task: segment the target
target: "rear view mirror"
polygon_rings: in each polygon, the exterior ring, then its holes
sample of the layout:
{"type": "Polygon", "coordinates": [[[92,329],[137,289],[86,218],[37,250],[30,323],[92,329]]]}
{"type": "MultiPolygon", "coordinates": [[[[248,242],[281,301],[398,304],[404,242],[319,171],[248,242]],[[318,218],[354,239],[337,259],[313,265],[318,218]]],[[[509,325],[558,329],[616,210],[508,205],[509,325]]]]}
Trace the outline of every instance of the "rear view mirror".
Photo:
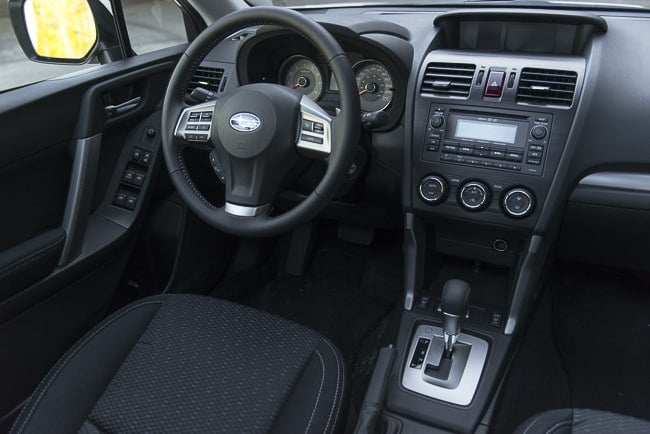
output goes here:
{"type": "Polygon", "coordinates": [[[31,60],[50,63],[85,63],[92,53],[93,49],[97,44],[97,30],[92,10],[86,0],[10,0],[10,15],[15,34],[23,50],[31,60]]]}

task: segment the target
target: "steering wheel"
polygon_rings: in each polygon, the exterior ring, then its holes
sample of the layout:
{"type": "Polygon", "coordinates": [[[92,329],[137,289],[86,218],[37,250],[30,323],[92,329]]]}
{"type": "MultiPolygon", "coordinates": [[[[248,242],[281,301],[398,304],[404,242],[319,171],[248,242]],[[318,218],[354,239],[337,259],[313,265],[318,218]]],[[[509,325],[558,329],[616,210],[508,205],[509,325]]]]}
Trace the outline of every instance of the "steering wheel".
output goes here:
{"type": "Polygon", "coordinates": [[[207,223],[225,232],[241,236],[272,236],[285,232],[314,217],[330,200],[349,169],[360,130],[360,112],[358,90],[350,62],[337,42],[320,24],[293,10],[277,7],[253,7],[232,13],[218,20],[204,31],[190,44],[173,71],[164,99],[162,118],[162,145],[164,157],[170,176],[178,192],[193,212],[207,223]],[[220,42],[237,31],[256,25],[274,25],[294,32],[309,40],[325,59],[337,82],[340,96],[340,112],[332,117],[309,98],[298,91],[278,84],[260,83],[245,85],[223,94],[217,100],[191,106],[184,101],[190,81],[204,57],[220,42]],[[203,197],[192,181],[181,151],[192,142],[208,142],[214,147],[224,173],[225,205],[217,208],[203,197]],[[277,216],[270,216],[271,204],[280,192],[283,181],[301,155],[328,160],[327,169],[322,179],[310,195],[293,208],[277,216]]]}

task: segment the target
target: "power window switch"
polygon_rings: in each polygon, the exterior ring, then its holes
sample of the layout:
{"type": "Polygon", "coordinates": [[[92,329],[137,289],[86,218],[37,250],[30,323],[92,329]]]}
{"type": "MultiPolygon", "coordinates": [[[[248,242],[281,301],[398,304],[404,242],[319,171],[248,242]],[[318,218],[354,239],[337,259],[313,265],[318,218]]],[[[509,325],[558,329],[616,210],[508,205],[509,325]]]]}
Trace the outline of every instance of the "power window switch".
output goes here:
{"type": "Polygon", "coordinates": [[[139,187],[143,185],[145,179],[145,175],[142,173],[136,173],[134,177],[133,184],[139,187]]]}
{"type": "Polygon", "coordinates": [[[122,181],[129,184],[133,184],[135,176],[135,172],[131,170],[126,170],[123,175],[122,181]]]}
{"type": "Polygon", "coordinates": [[[131,160],[134,161],[139,161],[141,157],[142,153],[142,149],[137,147],[133,149],[131,156],[131,160]]]}
{"type": "Polygon", "coordinates": [[[133,210],[135,208],[137,201],[137,197],[132,195],[128,195],[124,203],[124,207],[129,210],[133,210]]]}
{"type": "Polygon", "coordinates": [[[118,192],[114,199],[113,205],[120,207],[124,207],[126,199],[127,199],[127,194],[123,192],[118,192]]]}
{"type": "Polygon", "coordinates": [[[145,151],[144,151],[142,155],[141,162],[146,165],[150,164],[153,155],[151,152],[145,151]]]}

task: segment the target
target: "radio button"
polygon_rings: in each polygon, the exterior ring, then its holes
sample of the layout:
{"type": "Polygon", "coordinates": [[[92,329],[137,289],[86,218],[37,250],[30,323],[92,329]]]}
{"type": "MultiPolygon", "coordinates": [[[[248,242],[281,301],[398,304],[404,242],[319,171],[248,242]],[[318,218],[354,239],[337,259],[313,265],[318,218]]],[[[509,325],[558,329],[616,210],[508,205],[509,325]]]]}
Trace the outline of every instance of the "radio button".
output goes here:
{"type": "Polygon", "coordinates": [[[530,158],[541,158],[542,154],[541,152],[537,151],[529,151],[528,156],[530,158]]]}
{"type": "Polygon", "coordinates": [[[530,151],[539,151],[539,152],[543,151],[543,146],[539,145],[530,145],[529,148],[530,151]]]}
{"type": "Polygon", "coordinates": [[[527,163],[533,165],[539,165],[541,164],[541,160],[536,158],[530,158],[530,156],[527,160],[527,163]]]}
{"type": "Polygon", "coordinates": [[[436,114],[431,118],[430,123],[431,127],[435,128],[439,128],[443,126],[445,120],[443,116],[438,114],[436,114]]]}
{"type": "Polygon", "coordinates": [[[489,151],[487,150],[475,149],[473,153],[473,155],[480,157],[487,158],[489,157],[489,151]]]}
{"type": "Polygon", "coordinates": [[[505,152],[500,150],[491,150],[490,153],[490,158],[497,159],[504,159],[505,157],[505,152]]]}
{"type": "MultiPolygon", "coordinates": [[[[519,162],[523,161],[523,154],[521,153],[516,153],[510,152],[505,155],[506,160],[511,161],[519,162]]],[[[530,154],[529,152],[529,156],[531,156],[530,154]]]]}
{"type": "Polygon", "coordinates": [[[445,143],[442,148],[444,152],[455,153],[459,152],[458,151],[458,146],[454,144],[451,144],[445,143]]]}
{"type": "Polygon", "coordinates": [[[470,155],[473,154],[473,147],[471,146],[465,145],[461,145],[458,149],[459,153],[462,154],[470,155]]]}
{"type": "Polygon", "coordinates": [[[534,126],[531,131],[531,136],[535,139],[540,140],[546,137],[548,131],[546,127],[540,125],[534,126]]]}

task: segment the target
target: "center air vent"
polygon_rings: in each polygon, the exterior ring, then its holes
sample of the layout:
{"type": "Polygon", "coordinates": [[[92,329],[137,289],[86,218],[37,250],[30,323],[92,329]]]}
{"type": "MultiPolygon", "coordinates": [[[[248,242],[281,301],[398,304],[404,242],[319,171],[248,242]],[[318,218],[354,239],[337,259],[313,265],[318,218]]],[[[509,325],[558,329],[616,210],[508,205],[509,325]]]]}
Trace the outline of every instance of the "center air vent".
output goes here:
{"type": "Polygon", "coordinates": [[[517,92],[517,102],[539,105],[571,106],[575,92],[577,77],[577,73],[572,71],[552,70],[532,68],[524,68],[522,71],[517,92]]]}
{"type": "Polygon", "coordinates": [[[449,97],[458,97],[465,98],[469,96],[472,82],[476,66],[471,64],[443,63],[429,63],[426,68],[421,88],[421,94],[425,95],[449,97]]]}
{"type": "Polygon", "coordinates": [[[188,87],[188,94],[197,87],[200,87],[213,92],[218,92],[219,88],[224,72],[224,70],[220,68],[204,67],[198,67],[188,87]]]}

